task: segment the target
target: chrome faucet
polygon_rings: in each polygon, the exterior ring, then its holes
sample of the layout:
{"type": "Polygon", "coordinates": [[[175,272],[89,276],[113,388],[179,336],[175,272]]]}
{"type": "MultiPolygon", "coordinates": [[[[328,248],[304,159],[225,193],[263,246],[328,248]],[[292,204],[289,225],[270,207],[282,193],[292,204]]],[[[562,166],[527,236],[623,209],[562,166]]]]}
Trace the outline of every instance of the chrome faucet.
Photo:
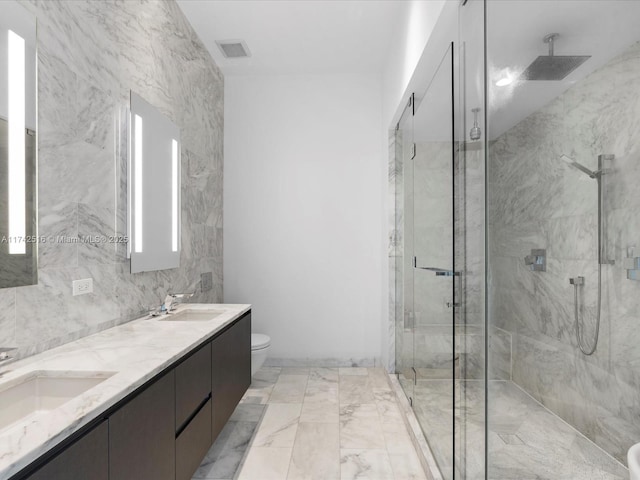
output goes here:
{"type": "Polygon", "coordinates": [[[191,293],[168,293],[165,299],[164,304],[167,313],[176,309],[178,305],[187,299],[191,298],[195,293],[195,292],[191,293]]]}
{"type": "MultiPolygon", "coordinates": [[[[16,360],[14,355],[11,354],[18,349],[15,347],[0,347],[0,365],[6,364],[16,360]]],[[[8,370],[0,371],[0,378],[9,371],[8,370]]]]}
{"type": "Polygon", "coordinates": [[[14,358],[13,357],[9,352],[13,352],[18,349],[15,347],[0,347],[0,363],[4,363],[14,358]]]}

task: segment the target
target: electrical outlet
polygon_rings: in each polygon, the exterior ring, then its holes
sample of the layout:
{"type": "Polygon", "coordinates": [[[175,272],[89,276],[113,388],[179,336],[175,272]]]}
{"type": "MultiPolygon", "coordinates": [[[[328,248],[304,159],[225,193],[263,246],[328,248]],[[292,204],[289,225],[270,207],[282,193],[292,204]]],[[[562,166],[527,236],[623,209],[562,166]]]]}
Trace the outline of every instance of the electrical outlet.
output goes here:
{"type": "Polygon", "coordinates": [[[93,292],[93,282],[91,277],[86,279],[76,280],[72,282],[73,296],[81,295],[93,292]]]}
{"type": "Polygon", "coordinates": [[[204,292],[212,290],[213,286],[212,277],[212,272],[201,273],[201,291],[204,292]]]}

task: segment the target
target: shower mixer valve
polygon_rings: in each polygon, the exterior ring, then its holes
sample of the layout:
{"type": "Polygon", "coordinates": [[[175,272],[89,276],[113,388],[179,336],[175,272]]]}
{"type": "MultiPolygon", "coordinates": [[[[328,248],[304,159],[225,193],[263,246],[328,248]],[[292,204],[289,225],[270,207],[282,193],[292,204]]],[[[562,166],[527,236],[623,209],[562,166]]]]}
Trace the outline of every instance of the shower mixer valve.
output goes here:
{"type": "Polygon", "coordinates": [[[581,276],[577,276],[579,277],[574,277],[569,279],[569,282],[570,284],[575,286],[575,287],[584,285],[585,281],[585,277],[581,276]]]}
{"type": "Polygon", "coordinates": [[[525,265],[529,266],[531,271],[546,271],[546,249],[532,249],[530,255],[525,256],[525,265]]]}
{"type": "Polygon", "coordinates": [[[632,280],[640,280],[640,257],[634,257],[634,251],[635,247],[629,247],[627,250],[627,257],[623,261],[624,267],[627,271],[627,279],[632,280]]]}

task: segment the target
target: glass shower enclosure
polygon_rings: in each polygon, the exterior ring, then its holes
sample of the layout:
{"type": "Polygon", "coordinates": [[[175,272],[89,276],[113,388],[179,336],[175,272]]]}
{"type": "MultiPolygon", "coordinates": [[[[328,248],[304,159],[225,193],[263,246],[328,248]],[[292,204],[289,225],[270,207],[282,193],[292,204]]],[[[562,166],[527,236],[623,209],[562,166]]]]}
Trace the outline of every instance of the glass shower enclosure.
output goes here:
{"type": "MultiPolygon", "coordinates": [[[[480,478],[484,471],[485,340],[484,329],[484,144],[480,124],[484,115],[482,91],[472,77],[483,64],[477,62],[475,38],[470,47],[466,43],[483,31],[467,27],[463,39],[456,38],[435,51],[437,65],[423,90],[414,92],[408,100],[395,132],[395,188],[397,244],[400,252],[396,264],[396,371],[400,382],[424,431],[429,433],[429,447],[444,479],[463,478],[480,478]],[[461,63],[470,55],[475,61],[467,66],[461,63]]],[[[475,4],[459,17],[459,22],[470,22],[475,4]]]]}
{"type": "Polygon", "coordinates": [[[469,0],[458,3],[450,41],[427,46],[437,65],[426,82],[409,97],[394,133],[394,257],[395,371],[421,427],[439,471],[433,478],[480,479],[627,480],[626,451],[640,439],[640,218],[640,30],[640,2],[624,0],[525,1],[469,0]]]}

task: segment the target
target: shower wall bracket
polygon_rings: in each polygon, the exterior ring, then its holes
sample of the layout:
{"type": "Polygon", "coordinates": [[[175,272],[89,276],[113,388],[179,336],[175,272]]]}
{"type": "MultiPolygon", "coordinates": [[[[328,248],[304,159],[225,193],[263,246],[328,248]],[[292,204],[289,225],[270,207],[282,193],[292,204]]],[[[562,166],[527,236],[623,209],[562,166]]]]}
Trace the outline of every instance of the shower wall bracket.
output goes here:
{"type": "Polygon", "coordinates": [[[529,266],[531,271],[535,271],[546,272],[546,249],[532,249],[530,255],[525,256],[524,261],[525,261],[525,265],[529,266]]]}

